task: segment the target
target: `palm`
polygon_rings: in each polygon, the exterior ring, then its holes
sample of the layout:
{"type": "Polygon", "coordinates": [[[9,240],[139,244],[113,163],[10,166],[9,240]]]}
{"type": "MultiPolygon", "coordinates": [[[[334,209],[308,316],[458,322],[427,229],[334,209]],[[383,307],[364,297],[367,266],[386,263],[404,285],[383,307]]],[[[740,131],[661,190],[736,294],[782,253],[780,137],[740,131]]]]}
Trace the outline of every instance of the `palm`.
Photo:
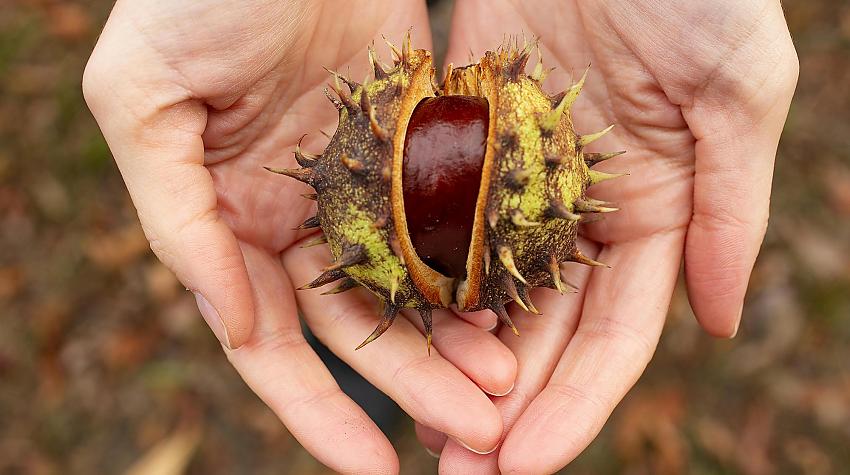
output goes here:
{"type": "MultiPolygon", "coordinates": [[[[703,294],[742,296],[744,290],[730,287],[728,282],[746,281],[747,264],[736,269],[735,279],[705,270],[719,254],[727,259],[738,250],[704,232],[723,219],[725,189],[718,191],[717,159],[708,150],[711,140],[697,141],[722,128],[711,123],[707,98],[721,86],[728,86],[724,61],[736,60],[741,43],[717,44],[724,31],[740,33],[740,38],[752,37],[763,11],[743,12],[731,2],[714,2],[709,6],[699,2],[619,2],[614,9],[606,2],[588,1],[500,2],[462,2],[455,11],[447,61],[463,64],[470,50],[478,54],[504,41],[504,34],[537,36],[546,66],[557,67],[544,84],[552,93],[566,89],[592,63],[582,96],[571,111],[578,133],[595,132],[616,123],[614,131],[593,145],[600,151],[626,150],[627,155],[597,166],[608,171],[628,171],[631,176],[593,187],[588,192],[592,197],[616,203],[621,211],[583,227],[581,246],[614,269],[565,268],[580,289],[577,295],[562,297],[551,291],[539,290],[534,300],[544,315],[543,319],[518,314],[514,319],[523,335],[519,340],[503,328],[500,336],[517,356],[519,366],[516,391],[496,401],[507,427],[501,454],[478,456],[449,443],[443,452],[441,467],[448,471],[554,471],[577,455],[591,441],[614,407],[643,370],[655,349],[685,248],[685,235],[696,252],[688,256],[688,280],[696,310],[721,313],[703,294]],[[510,25],[503,30],[492,29],[492,24],[510,25]],[[709,26],[692,28],[702,20],[709,26]]],[[[730,335],[734,314],[701,320],[706,329],[718,335],[730,335]]],[[[755,202],[769,195],[769,180],[751,191],[755,202]]],[[[424,443],[439,443],[439,435],[425,430],[424,443]]],[[[749,89],[726,95],[739,102],[737,95],[756,92],[749,89]]],[[[761,230],[756,209],[755,235],[761,230]]],[[[742,261],[755,258],[750,248],[742,261]]]]}

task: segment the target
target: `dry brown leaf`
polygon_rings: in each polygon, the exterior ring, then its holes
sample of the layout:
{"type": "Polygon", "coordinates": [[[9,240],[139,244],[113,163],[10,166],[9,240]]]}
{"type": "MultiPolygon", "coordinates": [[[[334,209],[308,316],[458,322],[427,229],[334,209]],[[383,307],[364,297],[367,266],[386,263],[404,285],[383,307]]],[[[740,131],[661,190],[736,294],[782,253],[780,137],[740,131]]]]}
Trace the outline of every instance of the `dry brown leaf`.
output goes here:
{"type": "MultiPolygon", "coordinates": [[[[823,175],[824,186],[828,194],[828,202],[837,213],[844,216],[850,216],[850,170],[844,167],[833,165],[827,168],[823,175]]],[[[848,14],[848,27],[850,27],[850,14],[848,14]]]]}
{"type": "Polygon", "coordinates": [[[757,402],[750,407],[739,437],[736,454],[737,465],[745,475],[767,475],[775,473],[776,469],[770,453],[771,442],[773,438],[775,411],[771,406],[757,402]]]}
{"type": "Polygon", "coordinates": [[[806,438],[798,437],[787,441],[784,445],[784,453],[788,459],[800,469],[800,473],[807,475],[826,475],[835,473],[829,457],[816,443],[811,440],[806,438]]]}
{"type": "Polygon", "coordinates": [[[67,40],[77,40],[87,37],[92,27],[93,22],[89,11],[82,6],[78,4],[70,2],[53,3],[47,10],[48,26],[49,31],[54,35],[67,40]]]}
{"type": "Polygon", "coordinates": [[[101,348],[101,353],[104,363],[110,368],[120,368],[135,367],[148,359],[153,352],[159,339],[157,334],[149,330],[127,327],[110,333],[107,339],[101,348]]]}
{"type": "Polygon", "coordinates": [[[695,429],[697,441],[704,450],[709,453],[720,462],[727,466],[733,460],[735,453],[737,441],[737,436],[727,427],[718,421],[708,417],[704,417],[697,421],[695,425],[695,429]]]}
{"type": "Polygon", "coordinates": [[[96,236],[89,241],[85,247],[85,253],[98,267],[109,270],[118,269],[131,263],[141,256],[146,254],[149,249],[149,244],[139,224],[134,222],[118,230],[96,236]]]}
{"type": "Polygon", "coordinates": [[[24,283],[24,272],[19,266],[7,266],[5,267],[0,267],[0,301],[13,298],[23,287],[24,283]]]}
{"type": "Polygon", "coordinates": [[[125,472],[125,475],[180,475],[184,473],[199,445],[202,433],[200,426],[192,426],[179,429],[153,446],[125,472]]]}
{"type": "Polygon", "coordinates": [[[618,451],[625,460],[644,465],[650,473],[665,474],[679,474],[685,472],[687,461],[687,444],[681,431],[681,425],[684,414],[684,398],[679,388],[670,388],[657,391],[633,394],[623,405],[620,419],[615,431],[615,440],[618,451]]]}
{"type": "Polygon", "coordinates": [[[159,303],[164,303],[172,300],[177,295],[181,288],[179,282],[173,273],[159,261],[155,261],[146,267],[145,272],[145,280],[148,291],[153,300],[159,303]]]}

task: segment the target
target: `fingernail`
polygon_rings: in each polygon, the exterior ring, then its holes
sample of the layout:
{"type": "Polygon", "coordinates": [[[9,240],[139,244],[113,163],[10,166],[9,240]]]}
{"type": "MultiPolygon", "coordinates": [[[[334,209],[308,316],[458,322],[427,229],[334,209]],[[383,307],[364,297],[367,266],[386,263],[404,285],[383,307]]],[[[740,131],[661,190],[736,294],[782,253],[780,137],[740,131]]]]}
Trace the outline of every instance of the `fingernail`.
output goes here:
{"type": "Polygon", "coordinates": [[[496,329],[499,323],[500,322],[496,319],[495,318],[493,325],[488,328],[484,330],[490,332],[491,332],[496,329]]]}
{"type": "Polygon", "coordinates": [[[499,444],[496,445],[496,446],[489,450],[485,451],[481,451],[474,449],[467,445],[463,442],[458,439],[454,438],[451,439],[453,440],[463,447],[470,451],[480,455],[486,455],[491,453],[495,451],[499,446],[499,444]]]}
{"type": "Polygon", "coordinates": [[[505,396],[511,392],[514,388],[515,383],[511,385],[511,386],[508,390],[500,394],[490,392],[483,388],[480,388],[487,394],[496,397],[500,397],[505,396]]]}
{"type": "Polygon", "coordinates": [[[440,458],[440,454],[432,451],[426,447],[425,446],[425,450],[428,454],[436,459],[438,459],[440,458]]]}
{"type": "Polygon", "coordinates": [[[735,322],[735,326],[733,331],[729,339],[734,339],[736,336],[738,332],[742,318],[743,306],[743,304],[740,310],[739,310],[737,318],[735,322]]]}
{"type": "Polygon", "coordinates": [[[197,305],[202,316],[219,341],[229,349],[232,349],[225,327],[219,313],[209,302],[204,296],[197,292],[193,292],[197,305]]]}

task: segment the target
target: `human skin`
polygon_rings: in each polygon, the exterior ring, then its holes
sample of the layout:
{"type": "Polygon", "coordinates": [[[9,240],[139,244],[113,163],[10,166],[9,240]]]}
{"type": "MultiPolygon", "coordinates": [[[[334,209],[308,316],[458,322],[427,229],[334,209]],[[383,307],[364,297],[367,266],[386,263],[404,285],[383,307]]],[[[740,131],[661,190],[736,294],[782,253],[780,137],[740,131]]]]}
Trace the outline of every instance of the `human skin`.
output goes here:
{"type": "Polygon", "coordinates": [[[262,165],[295,166],[290,153],[302,132],[312,132],[303,147],[317,152],[323,143],[318,130],[334,131],[336,114],[320,93],[327,78],[322,66],[366,76],[365,46],[382,34],[397,39],[412,25],[418,47],[430,47],[425,4],[417,1],[279,2],[248,0],[117,2],[85,72],[84,93],[114,155],[154,252],[197,297],[200,309],[236,370],[310,452],[337,472],[397,472],[398,458],[384,435],[341,390],[303,339],[296,309],[327,346],[392,398],[419,423],[417,431],[431,451],[442,451],[441,472],[548,472],[564,466],[590,442],[624,393],[634,383],[654,351],[683,254],[691,302],[702,325],[710,334],[729,337],[737,330],[746,283],[766,225],[772,166],[779,134],[797,78],[796,58],[777,2],[617,2],[615,9],[600,1],[537,3],[526,11],[519,3],[458,1],[448,57],[462,65],[470,48],[479,53],[501,43],[503,33],[537,34],[549,65],[558,67],[546,85],[562,88],[592,60],[593,69],[574,113],[579,131],[594,131],[614,122],[618,127],[599,149],[630,151],[600,168],[632,172],[618,184],[594,190],[594,197],[618,202],[623,211],[586,229],[582,248],[615,269],[574,269],[572,279],[583,291],[563,297],[542,289],[534,298],[545,318],[514,317],[523,337],[484,331],[496,321],[487,311],[459,318],[448,311],[435,313],[435,350],[428,358],[417,319],[399,319],[386,336],[354,354],[353,348],[374,328],[377,318],[371,297],[362,291],[323,297],[318,290],[294,292],[293,287],[310,281],[331,258],[324,248],[299,249],[304,233],[290,230],[315,212],[315,204],[298,196],[311,189],[262,171],[262,165]]]}
{"type": "Polygon", "coordinates": [[[552,92],[564,89],[592,63],[584,91],[572,111],[578,132],[594,132],[610,124],[618,124],[612,133],[593,145],[599,151],[627,150],[627,154],[596,167],[608,171],[628,171],[631,175],[591,188],[592,197],[617,203],[622,210],[584,228],[585,249],[614,269],[575,269],[571,278],[580,290],[577,295],[562,297],[549,290],[538,290],[533,300],[546,317],[513,316],[523,338],[504,328],[498,334],[516,356],[519,364],[516,386],[508,396],[494,399],[504,418],[505,432],[500,449],[488,455],[474,454],[421,424],[416,428],[421,440],[432,452],[441,452],[440,473],[551,473],[568,464],[593,440],[618,402],[639,377],[655,350],[682,261],[691,305],[700,324],[710,335],[732,338],[737,332],[750,273],[766,230],[772,174],[777,145],[797,81],[799,64],[778,0],[649,1],[635,0],[613,2],[599,0],[526,2],[469,0],[456,3],[447,61],[464,64],[470,50],[478,54],[510,34],[537,36],[547,65],[557,67],[545,84],[552,92]]]}

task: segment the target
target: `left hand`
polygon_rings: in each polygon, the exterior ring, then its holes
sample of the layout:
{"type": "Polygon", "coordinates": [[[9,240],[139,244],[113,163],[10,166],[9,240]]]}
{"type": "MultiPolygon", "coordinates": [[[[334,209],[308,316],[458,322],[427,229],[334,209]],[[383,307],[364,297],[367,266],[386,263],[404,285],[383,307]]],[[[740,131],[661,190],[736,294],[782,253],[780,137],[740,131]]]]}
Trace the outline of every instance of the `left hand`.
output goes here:
{"type": "Polygon", "coordinates": [[[518,338],[504,328],[499,335],[515,354],[519,363],[516,385],[509,395],[495,399],[506,427],[500,450],[488,455],[475,454],[423,425],[416,428],[422,443],[434,452],[441,452],[440,473],[551,473],[571,462],[596,436],[612,411],[643,371],[654,353],[683,257],[690,301],[701,326],[711,335],[729,338],[737,332],[749,276],[767,225],[771,179],[777,145],[795,87],[799,65],[778,0],[662,1],[630,0],[612,3],[599,0],[526,2],[469,0],[456,4],[447,61],[466,65],[470,49],[478,54],[501,43],[504,34],[539,36],[546,66],[558,67],[546,82],[551,93],[564,90],[592,64],[583,93],[572,111],[578,133],[596,132],[613,123],[615,131],[593,145],[600,151],[626,150],[629,154],[596,167],[608,171],[629,171],[631,175],[589,189],[590,196],[619,204],[621,211],[583,229],[583,252],[614,267],[589,269],[571,263],[569,279],[581,288],[578,294],[563,296],[539,288],[533,298],[544,317],[518,315],[513,319],[523,336],[518,338]]]}

